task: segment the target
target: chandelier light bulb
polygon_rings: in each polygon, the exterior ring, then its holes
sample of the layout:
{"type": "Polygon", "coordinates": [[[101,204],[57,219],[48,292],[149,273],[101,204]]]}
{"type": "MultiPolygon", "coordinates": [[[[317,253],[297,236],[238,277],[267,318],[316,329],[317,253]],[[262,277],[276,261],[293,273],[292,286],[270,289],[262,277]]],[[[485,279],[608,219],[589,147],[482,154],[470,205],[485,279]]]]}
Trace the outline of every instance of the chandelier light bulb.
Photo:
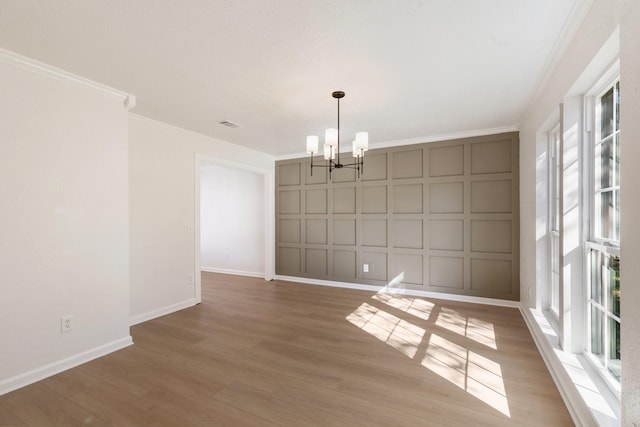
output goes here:
{"type": "Polygon", "coordinates": [[[306,153],[314,154],[318,152],[318,142],[319,140],[318,136],[314,135],[309,135],[311,136],[307,136],[306,153]]]}
{"type": "Polygon", "coordinates": [[[325,145],[328,145],[332,147],[336,147],[337,146],[338,138],[338,129],[330,128],[325,130],[325,145]]]}
{"type": "Polygon", "coordinates": [[[329,145],[325,143],[324,146],[324,159],[327,160],[333,160],[335,157],[335,151],[332,146],[329,145]]]}
{"type": "Polygon", "coordinates": [[[357,132],[356,134],[355,147],[363,151],[367,151],[369,147],[368,146],[368,132],[357,132]]]}

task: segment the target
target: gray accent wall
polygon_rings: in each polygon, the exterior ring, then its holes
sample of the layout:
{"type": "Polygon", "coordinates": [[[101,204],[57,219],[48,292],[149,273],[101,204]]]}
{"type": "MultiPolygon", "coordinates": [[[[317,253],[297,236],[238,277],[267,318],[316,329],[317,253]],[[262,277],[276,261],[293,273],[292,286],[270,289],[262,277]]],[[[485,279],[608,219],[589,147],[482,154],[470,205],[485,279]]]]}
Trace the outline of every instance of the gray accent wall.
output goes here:
{"type": "MultiPolygon", "coordinates": [[[[326,168],[315,168],[311,176],[309,158],[278,161],[276,165],[276,274],[282,275],[384,286],[391,283],[411,289],[515,300],[519,300],[519,257],[518,132],[372,150],[366,152],[364,174],[358,180],[353,169],[334,170],[331,181],[326,168]]],[[[353,161],[349,152],[340,156],[343,163],[353,161]]]]}

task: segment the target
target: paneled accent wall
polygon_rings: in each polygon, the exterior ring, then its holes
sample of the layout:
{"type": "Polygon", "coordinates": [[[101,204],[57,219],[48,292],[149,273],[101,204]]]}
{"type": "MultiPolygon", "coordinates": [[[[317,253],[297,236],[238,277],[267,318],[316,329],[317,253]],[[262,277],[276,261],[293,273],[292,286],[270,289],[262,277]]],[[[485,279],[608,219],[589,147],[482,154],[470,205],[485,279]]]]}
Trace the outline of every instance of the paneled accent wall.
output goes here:
{"type": "Polygon", "coordinates": [[[359,180],[352,169],[335,170],[330,181],[326,168],[314,168],[312,176],[308,158],[279,161],[276,166],[276,274],[383,286],[391,283],[412,289],[516,300],[519,296],[518,133],[507,133],[495,135],[367,151],[363,176],[359,180]]]}

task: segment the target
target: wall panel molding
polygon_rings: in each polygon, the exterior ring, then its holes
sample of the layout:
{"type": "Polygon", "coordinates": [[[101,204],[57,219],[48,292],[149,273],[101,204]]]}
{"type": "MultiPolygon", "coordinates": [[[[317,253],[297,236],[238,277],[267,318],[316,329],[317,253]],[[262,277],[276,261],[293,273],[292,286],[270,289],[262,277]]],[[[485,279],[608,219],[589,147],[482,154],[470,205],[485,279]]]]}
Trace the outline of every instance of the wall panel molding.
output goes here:
{"type": "Polygon", "coordinates": [[[364,175],[358,180],[352,170],[337,170],[330,181],[325,170],[316,170],[311,177],[308,158],[280,160],[276,164],[276,234],[277,274],[316,280],[337,281],[378,286],[398,284],[407,289],[519,301],[519,257],[518,133],[509,133],[371,150],[366,154],[364,175]],[[296,224],[301,224],[299,233],[296,224]]]}

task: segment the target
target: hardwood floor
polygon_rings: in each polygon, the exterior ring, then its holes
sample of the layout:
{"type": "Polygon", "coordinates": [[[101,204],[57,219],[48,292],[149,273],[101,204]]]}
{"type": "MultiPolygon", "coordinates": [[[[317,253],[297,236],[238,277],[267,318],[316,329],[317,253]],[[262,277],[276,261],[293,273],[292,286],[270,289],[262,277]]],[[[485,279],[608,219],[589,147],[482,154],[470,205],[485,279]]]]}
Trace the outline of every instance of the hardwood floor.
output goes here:
{"type": "Polygon", "coordinates": [[[0,397],[0,426],[443,426],[518,425],[545,426],[574,425],[518,311],[514,309],[351,290],[208,273],[202,273],[203,304],[132,327],[135,345],[0,397]]]}

